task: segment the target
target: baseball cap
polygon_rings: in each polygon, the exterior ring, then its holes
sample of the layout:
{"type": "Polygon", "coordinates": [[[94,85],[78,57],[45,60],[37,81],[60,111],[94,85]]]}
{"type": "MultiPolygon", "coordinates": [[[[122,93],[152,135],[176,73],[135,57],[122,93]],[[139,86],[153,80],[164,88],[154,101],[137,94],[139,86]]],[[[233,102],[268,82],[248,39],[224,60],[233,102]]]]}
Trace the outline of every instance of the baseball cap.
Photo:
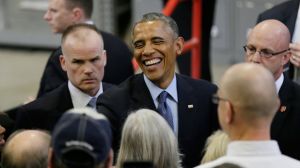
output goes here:
{"type": "Polygon", "coordinates": [[[70,110],[63,114],[55,126],[52,136],[52,143],[51,143],[54,153],[55,157],[56,157],[69,167],[94,167],[99,164],[103,162],[108,156],[109,152],[111,148],[111,144],[112,138],[110,125],[108,121],[105,116],[99,113],[91,108],[86,107],[84,108],[75,108],[70,110]]]}

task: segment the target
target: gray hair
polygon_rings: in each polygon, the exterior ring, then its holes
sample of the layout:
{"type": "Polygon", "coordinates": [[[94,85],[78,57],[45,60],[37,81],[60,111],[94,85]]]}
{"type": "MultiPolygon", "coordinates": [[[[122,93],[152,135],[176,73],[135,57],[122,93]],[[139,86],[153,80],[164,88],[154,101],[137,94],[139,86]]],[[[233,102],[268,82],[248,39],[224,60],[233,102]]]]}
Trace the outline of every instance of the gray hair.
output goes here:
{"type": "Polygon", "coordinates": [[[177,23],[176,24],[175,20],[168,16],[165,16],[165,15],[161,13],[151,12],[152,13],[147,13],[143,15],[142,19],[134,24],[133,29],[134,31],[134,29],[137,24],[151,21],[161,21],[169,26],[173,32],[176,38],[177,37],[179,36],[179,29],[177,23]]]}
{"type": "Polygon", "coordinates": [[[121,168],[123,163],[126,161],[152,161],[155,168],[181,168],[180,154],[179,153],[177,140],[173,132],[170,127],[164,119],[156,112],[152,110],[146,109],[141,109],[137,111],[130,114],[127,119],[124,125],[122,135],[120,151],[119,151],[116,168],[121,168]]]}

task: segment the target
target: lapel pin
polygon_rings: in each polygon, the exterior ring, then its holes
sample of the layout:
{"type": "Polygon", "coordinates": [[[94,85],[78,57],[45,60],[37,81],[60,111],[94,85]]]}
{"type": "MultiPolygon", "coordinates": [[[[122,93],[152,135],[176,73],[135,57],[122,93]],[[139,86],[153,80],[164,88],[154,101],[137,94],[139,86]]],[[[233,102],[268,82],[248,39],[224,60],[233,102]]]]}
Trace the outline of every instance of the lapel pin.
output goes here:
{"type": "Polygon", "coordinates": [[[193,108],[193,104],[191,104],[187,106],[189,107],[187,108],[192,109],[193,108]]]}
{"type": "Polygon", "coordinates": [[[281,106],[280,108],[280,112],[285,112],[286,110],[286,106],[281,106]]]}

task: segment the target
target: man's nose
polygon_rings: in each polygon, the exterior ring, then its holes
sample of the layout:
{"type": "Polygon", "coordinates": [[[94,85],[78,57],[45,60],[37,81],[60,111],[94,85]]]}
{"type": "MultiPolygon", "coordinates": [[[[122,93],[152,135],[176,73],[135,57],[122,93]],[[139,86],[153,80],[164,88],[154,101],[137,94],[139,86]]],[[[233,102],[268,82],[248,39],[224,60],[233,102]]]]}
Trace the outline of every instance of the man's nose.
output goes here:
{"type": "Polygon", "coordinates": [[[44,20],[48,21],[50,17],[49,12],[48,10],[47,10],[43,17],[44,20]]]}
{"type": "Polygon", "coordinates": [[[154,53],[154,50],[151,44],[146,44],[143,51],[143,55],[148,56],[154,53]]]}
{"type": "Polygon", "coordinates": [[[254,63],[260,63],[261,58],[260,51],[256,51],[251,57],[250,61],[254,63]]]}

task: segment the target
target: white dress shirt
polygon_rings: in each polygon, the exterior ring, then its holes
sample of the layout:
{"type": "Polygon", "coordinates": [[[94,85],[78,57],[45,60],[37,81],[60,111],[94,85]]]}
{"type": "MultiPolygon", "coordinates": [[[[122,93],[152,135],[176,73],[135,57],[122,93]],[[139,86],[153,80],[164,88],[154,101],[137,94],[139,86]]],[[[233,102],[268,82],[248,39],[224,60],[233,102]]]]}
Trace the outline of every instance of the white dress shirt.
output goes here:
{"type": "MultiPolygon", "coordinates": [[[[93,97],[92,97],[87,94],[83,92],[77,88],[69,81],[68,82],[68,86],[70,93],[73,105],[74,108],[78,108],[85,107],[93,97]]],[[[103,94],[103,90],[102,83],[100,83],[100,87],[95,97],[98,97],[102,92],[103,94]]]]}
{"type": "Polygon", "coordinates": [[[195,167],[198,168],[210,168],[226,163],[232,163],[240,166],[244,168],[300,168],[300,161],[294,159],[282,154],[280,150],[277,142],[272,140],[267,140],[265,141],[234,141],[228,144],[226,155],[214,161],[195,167]]]}

